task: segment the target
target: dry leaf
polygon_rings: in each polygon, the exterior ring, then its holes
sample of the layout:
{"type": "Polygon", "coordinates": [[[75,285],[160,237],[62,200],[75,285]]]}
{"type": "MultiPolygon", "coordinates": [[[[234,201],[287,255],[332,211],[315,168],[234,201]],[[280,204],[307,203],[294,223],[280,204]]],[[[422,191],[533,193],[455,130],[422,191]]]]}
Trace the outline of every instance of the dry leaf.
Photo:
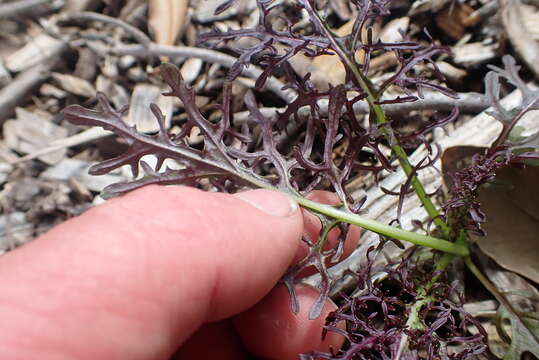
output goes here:
{"type": "Polygon", "coordinates": [[[482,210],[486,213],[487,221],[483,227],[487,231],[487,236],[479,238],[477,242],[480,248],[500,265],[505,268],[515,272],[539,283],[539,192],[536,187],[539,182],[539,167],[529,166],[524,169],[513,167],[500,171],[496,178],[497,182],[481,191],[479,199],[482,210]]]}
{"type": "Polygon", "coordinates": [[[187,11],[188,0],[149,0],[148,21],[149,26],[156,43],[163,45],[174,45],[176,39],[184,23],[187,11]]]}
{"type": "MultiPolygon", "coordinates": [[[[524,168],[513,166],[497,172],[495,181],[482,187],[478,199],[482,210],[486,215],[486,222],[481,226],[488,234],[484,237],[474,237],[483,252],[489,256],[501,266],[539,283],[539,192],[535,188],[539,182],[539,166],[528,166],[524,168]]],[[[449,173],[454,173],[470,165],[472,156],[485,151],[485,147],[465,146],[456,146],[446,149],[442,157],[442,171],[446,187],[451,189],[452,183],[449,173]]]]}
{"type": "Polygon", "coordinates": [[[436,23],[444,32],[446,34],[456,40],[460,39],[464,36],[466,29],[465,30],[466,25],[465,22],[472,13],[473,12],[473,8],[466,4],[459,4],[457,3],[447,7],[436,15],[436,23]]]}

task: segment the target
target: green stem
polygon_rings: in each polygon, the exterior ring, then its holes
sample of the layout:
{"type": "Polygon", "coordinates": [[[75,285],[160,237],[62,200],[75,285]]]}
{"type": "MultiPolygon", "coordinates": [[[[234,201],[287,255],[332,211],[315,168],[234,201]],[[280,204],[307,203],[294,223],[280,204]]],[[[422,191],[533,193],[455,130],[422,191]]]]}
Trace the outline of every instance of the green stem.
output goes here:
{"type": "Polygon", "coordinates": [[[368,84],[362,73],[356,68],[354,73],[364,91],[366,91],[368,95],[367,99],[369,106],[375,114],[377,123],[380,127],[386,139],[391,146],[392,151],[396,156],[405,174],[409,177],[411,177],[410,182],[420,201],[423,205],[427,213],[433,221],[441,230],[444,237],[449,238],[451,228],[444,222],[435,206],[427,194],[423,185],[414,173],[413,167],[410,163],[407,155],[404,150],[400,145],[397,138],[391,136],[386,126],[384,126],[388,121],[384,112],[380,105],[376,104],[377,99],[375,98],[374,93],[368,84]]]}
{"type": "Polygon", "coordinates": [[[459,244],[429,236],[405,230],[354,214],[344,211],[329,205],[322,204],[309,200],[297,195],[293,195],[296,201],[303,207],[350,224],[356,225],[368,230],[396,239],[410,242],[414,244],[427,247],[448,253],[463,256],[467,256],[469,253],[468,246],[459,244]]]}
{"type": "Polygon", "coordinates": [[[410,163],[407,155],[400,145],[395,137],[391,137],[385,125],[388,121],[381,106],[375,103],[379,100],[380,95],[376,95],[365,76],[361,73],[354,60],[349,57],[336,40],[333,34],[326,24],[320,17],[317,12],[311,5],[309,1],[305,1],[306,9],[316,21],[320,28],[324,30],[334,49],[344,63],[352,72],[363,90],[367,95],[367,101],[370,108],[375,114],[377,124],[381,127],[386,139],[391,145],[392,152],[396,155],[403,170],[408,177],[411,177],[410,182],[426,211],[435,224],[440,228],[444,237],[448,239],[451,233],[451,229],[440,216],[440,214],[427,194],[422,184],[414,173],[412,165],[410,163]]]}
{"type": "Polygon", "coordinates": [[[438,280],[441,275],[442,270],[443,271],[451,264],[455,257],[455,254],[446,253],[439,259],[436,265],[436,270],[440,272],[439,274],[431,278],[429,282],[418,291],[418,296],[421,299],[415,302],[410,310],[410,314],[408,320],[406,324],[409,328],[416,329],[422,329],[423,325],[419,320],[419,313],[422,307],[429,302],[433,300],[432,296],[427,296],[427,293],[438,280]]]}
{"type": "MultiPolygon", "coordinates": [[[[392,226],[345,211],[339,209],[333,206],[319,203],[307,199],[295,192],[289,191],[284,192],[298,202],[298,204],[305,208],[313,211],[350,224],[356,225],[379,234],[400,240],[410,242],[416,245],[423,246],[444,252],[461,256],[465,256],[469,255],[469,250],[466,244],[459,244],[430,236],[420,234],[392,226]]],[[[242,174],[242,179],[258,187],[276,191],[282,191],[270,185],[258,178],[253,177],[249,174],[242,174]]]]}
{"type": "MultiPolygon", "coordinates": [[[[427,293],[438,280],[441,274],[451,263],[456,256],[453,254],[445,253],[438,261],[435,269],[441,273],[431,278],[429,282],[418,291],[418,297],[421,298],[411,306],[409,316],[405,326],[410,329],[423,330],[424,326],[420,319],[419,313],[424,305],[433,300],[433,296],[428,296],[427,293]]],[[[396,359],[400,359],[400,355],[406,346],[409,340],[408,335],[404,334],[401,338],[396,359]]]]}
{"type": "MultiPolygon", "coordinates": [[[[418,295],[421,299],[413,304],[410,310],[410,315],[406,325],[415,329],[421,329],[422,325],[419,320],[419,312],[426,303],[433,300],[431,296],[427,296],[428,291],[436,284],[443,271],[451,264],[455,257],[455,254],[446,253],[436,262],[436,271],[439,272],[438,275],[432,277],[428,283],[421,287],[418,291],[418,295]]],[[[467,247],[466,232],[461,230],[457,239],[456,244],[467,247]]]]}

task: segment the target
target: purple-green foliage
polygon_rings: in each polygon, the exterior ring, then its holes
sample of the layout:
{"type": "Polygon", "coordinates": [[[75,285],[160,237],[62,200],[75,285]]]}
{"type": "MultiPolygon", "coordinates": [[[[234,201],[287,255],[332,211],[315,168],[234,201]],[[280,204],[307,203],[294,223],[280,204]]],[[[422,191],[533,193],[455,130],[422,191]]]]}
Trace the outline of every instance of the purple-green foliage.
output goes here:
{"type": "MultiPolygon", "coordinates": [[[[183,184],[233,193],[245,188],[270,188],[303,198],[313,190],[329,190],[340,196],[342,210],[355,214],[362,212],[365,198],[354,198],[345,185],[353,178],[370,173],[377,177],[382,170],[394,171],[394,158],[384,155],[380,147],[396,141],[402,146],[412,148],[422,143],[432,150],[426,136],[435,128],[444,126],[458,116],[458,109],[437,120],[427,120],[421,127],[410,133],[402,133],[391,120],[379,126],[371,113],[367,125],[354,111],[354,104],[374,96],[376,105],[415,101],[422,97],[425,88],[456,98],[456,93],[440,84],[444,79],[435,62],[437,56],[448,53],[448,49],[435,44],[426,30],[424,43],[404,39],[396,43],[375,42],[368,28],[374,19],[389,14],[389,0],[351,0],[357,12],[351,35],[339,37],[331,33],[320,18],[319,11],[312,0],[297,0],[291,6],[269,0],[258,0],[259,22],[254,28],[222,31],[214,30],[201,36],[199,43],[236,53],[239,59],[230,69],[222,88],[221,118],[217,121],[208,120],[195,105],[195,94],[184,82],[177,67],[171,64],[161,65],[161,76],[172,90],[164,95],[180,98],[187,116],[179,133],[172,134],[165,126],[164,116],[155,104],[150,108],[160,126],[156,134],[142,134],[122,120],[125,109],[115,110],[103,94],[97,94],[98,106],[94,111],[74,104],[64,110],[65,119],[77,125],[100,126],[122,137],[129,147],[123,154],[93,166],[90,171],[94,175],[104,174],[125,165],[130,165],[135,180],[114,184],[104,190],[105,196],[114,196],[151,184],[183,184]],[[288,61],[299,52],[310,57],[337,53],[347,73],[346,82],[322,91],[310,81],[310,74],[300,77],[296,75],[288,61]],[[260,95],[266,80],[277,72],[286,79],[286,87],[298,94],[281,112],[268,117],[260,109],[260,95]],[[232,82],[253,62],[265,69],[256,82],[256,88],[247,92],[243,103],[249,112],[249,119],[238,125],[231,109],[232,82]],[[394,75],[379,83],[372,83],[367,76],[371,57],[392,51],[400,62],[394,75]],[[295,20],[301,10],[306,10],[313,24],[307,29],[297,30],[295,20]],[[195,126],[204,138],[203,146],[190,144],[187,138],[195,126]],[[183,166],[181,170],[160,169],[165,159],[172,159],[183,166]],[[389,86],[400,88],[403,95],[392,98],[381,97],[389,86]],[[416,70],[418,64],[429,65],[434,80],[416,70]],[[352,63],[357,50],[364,50],[365,58],[362,64],[352,63]],[[147,155],[156,156],[157,164],[153,167],[140,159],[147,155]],[[234,41],[248,37],[252,46],[239,48],[234,41]],[[361,42],[359,34],[366,30],[369,35],[366,42],[361,42]],[[344,156],[333,156],[336,146],[344,150],[344,156]],[[361,77],[367,78],[367,88],[357,80],[361,77]],[[141,169],[144,176],[137,178],[141,169]],[[320,106],[326,100],[327,107],[320,106]]],[[[341,333],[347,340],[345,346],[332,353],[303,354],[303,359],[392,359],[400,353],[402,359],[464,359],[485,352],[486,334],[479,324],[463,311],[461,302],[448,300],[455,290],[442,282],[428,291],[431,298],[419,313],[424,329],[410,329],[406,326],[411,304],[419,300],[417,290],[429,280],[427,265],[407,258],[379,269],[372,269],[372,250],[367,264],[354,274],[360,294],[354,297],[343,294],[339,299],[339,309],[329,316],[326,330],[341,333]],[[373,274],[387,273],[385,281],[374,280],[373,274]],[[409,338],[407,349],[399,348],[403,337],[409,338]],[[477,328],[477,335],[467,333],[468,325],[477,328]],[[346,324],[345,331],[335,326],[342,319],[346,324]],[[458,351],[447,350],[459,344],[458,351]]],[[[314,267],[321,276],[319,297],[311,309],[310,317],[318,317],[332,287],[338,280],[330,276],[327,265],[337,263],[341,258],[349,224],[317,213],[323,225],[318,239],[303,238],[310,250],[305,258],[288,270],[283,279],[292,296],[292,311],[298,311],[294,288],[305,268],[314,267]],[[324,248],[329,230],[339,226],[341,234],[335,246],[330,250],[324,248]]],[[[499,139],[495,149],[476,160],[472,167],[454,176],[456,186],[445,206],[446,217],[458,213],[466,227],[471,228],[483,220],[474,197],[478,186],[493,177],[498,168],[534,155],[512,155],[506,137],[499,139]]],[[[518,76],[514,61],[505,59],[506,69],[497,69],[486,78],[487,95],[495,105],[493,116],[506,124],[507,135],[514,125],[515,114],[507,112],[499,103],[499,76],[504,77],[520,89],[526,86],[518,76]]],[[[409,176],[397,194],[386,190],[387,195],[399,195],[398,221],[404,197],[412,192],[409,176]]],[[[414,166],[413,174],[432,164],[437,156],[429,151],[429,156],[414,166]]],[[[528,92],[524,102],[526,109],[537,108],[537,94],[528,92]]],[[[218,11],[224,11],[233,1],[222,4],[218,11]]]]}

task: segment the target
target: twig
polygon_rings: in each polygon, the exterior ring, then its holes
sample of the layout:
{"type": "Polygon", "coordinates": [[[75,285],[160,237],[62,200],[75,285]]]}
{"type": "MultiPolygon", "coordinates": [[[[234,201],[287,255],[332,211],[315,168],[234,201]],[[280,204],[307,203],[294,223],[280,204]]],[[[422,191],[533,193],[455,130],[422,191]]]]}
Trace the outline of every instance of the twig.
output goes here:
{"type": "Polygon", "coordinates": [[[74,13],[68,14],[62,17],[62,20],[75,20],[96,21],[100,22],[114,25],[119,27],[123,29],[128,33],[132,35],[139,43],[146,47],[150,46],[152,42],[150,38],[143,32],[137,28],[119,19],[93,12],[82,12],[78,13],[74,13]]]}
{"type": "MultiPolygon", "coordinates": [[[[227,67],[233,66],[237,60],[235,57],[212,50],[194,47],[174,46],[168,46],[156,44],[143,32],[131,25],[119,19],[92,12],[82,12],[65,15],[62,20],[82,20],[97,21],[118,26],[130,33],[141,45],[120,45],[111,49],[112,52],[119,55],[128,55],[146,58],[150,56],[186,57],[196,57],[206,61],[220,64],[227,67]]],[[[293,100],[297,95],[291,90],[283,90],[284,84],[275,78],[270,77],[267,81],[266,87],[274,92],[284,100],[289,101],[293,100]]],[[[262,74],[262,70],[251,65],[249,68],[244,68],[242,72],[243,75],[256,79],[262,74]]]]}
{"type": "MultiPolygon", "coordinates": [[[[430,110],[451,111],[454,106],[458,107],[461,112],[468,113],[477,113],[488,107],[488,101],[480,95],[476,93],[463,93],[459,94],[459,99],[453,99],[438,93],[433,92],[425,94],[425,99],[421,99],[415,102],[396,104],[388,104],[382,106],[385,112],[392,115],[405,113],[416,110],[430,110]]],[[[218,63],[229,68],[237,61],[235,57],[216,51],[197,47],[169,46],[160,45],[153,43],[147,48],[135,45],[121,45],[111,50],[118,55],[129,55],[137,57],[143,57],[150,54],[160,56],[162,55],[172,57],[196,57],[208,62],[218,63]]],[[[266,86],[285,100],[289,101],[295,99],[295,94],[291,91],[282,91],[284,84],[280,81],[274,78],[269,78],[266,86]]],[[[248,69],[244,69],[243,74],[251,78],[257,79],[263,71],[251,65],[248,69]]],[[[357,114],[367,114],[369,111],[368,105],[362,102],[359,102],[354,105],[354,109],[357,114]]],[[[320,104],[322,113],[327,112],[327,101],[320,101],[320,104]]]]}
{"type": "MultiPolygon", "coordinates": [[[[217,63],[226,67],[230,67],[236,63],[237,59],[232,56],[213,50],[195,47],[175,46],[168,46],[152,43],[147,46],[133,45],[120,45],[110,50],[119,55],[129,55],[137,57],[147,57],[148,55],[167,56],[171,58],[175,58],[179,57],[183,58],[196,57],[208,62],[217,63]]],[[[285,84],[273,77],[269,77],[266,83],[266,88],[272,91],[284,100],[288,102],[292,101],[296,96],[295,92],[291,90],[283,90],[285,84]]],[[[242,75],[256,79],[262,74],[262,70],[252,65],[247,68],[243,68],[242,75]]]]}
{"type": "Polygon", "coordinates": [[[4,4],[0,4],[0,19],[7,18],[15,16],[20,15],[37,7],[42,6],[48,5],[53,9],[61,7],[63,4],[63,0],[62,2],[47,0],[20,0],[18,1],[12,2],[4,4]]]}
{"type": "MultiPolygon", "coordinates": [[[[425,98],[412,103],[396,104],[389,104],[383,106],[388,114],[403,114],[410,111],[419,110],[426,108],[442,111],[449,111],[456,105],[462,113],[477,113],[487,108],[487,104],[485,100],[476,93],[460,93],[458,100],[448,98],[438,93],[430,93],[426,92],[425,98]]],[[[61,140],[35,152],[19,158],[11,163],[16,164],[33,159],[46,154],[65,148],[75,146],[110,135],[110,132],[103,131],[99,128],[92,128],[83,132],[61,140]]],[[[248,111],[243,111],[233,114],[234,125],[238,126],[249,120],[250,115],[248,111]]],[[[267,117],[273,117],[278,112],[284,112],[283,108],[272,108],[260,108],[260,112],[267,117]]],[[[354,107],[355,113],[359,115],[363,115],[368,113],[368,107],[361,103],[356,103],[354,107]]],[[[320,112],[322,116],[327,115],[328,102],[324,100],[319,102],[320,112]]],[[[308,115],[309,111],[307,107],[300,109],[300,115],[308,115]]]]}
{"type": "MultiPolygon", "coordinates": [[[[475,26],[479,22],[484,20],[496,14],[500,6],[500,5],[498,0],[494,0],[488,2],[484,5],[479,8],[466,17],[463,21],[463,25],[468,26],[475,26]]],[[[529,5],[539,6],[539,0],[522,0],[523,3],[529,5]]]]}
{"type": "Polygon", "coordinates": [[[25,95],[40,83],[48,78],[51,70],[60,58],[58,55],[65,49],[65,46],[59,46],[54,53],[45,60],[36,66],[30,68],[21,73],[9,84],[0,90],[0,122],[2,122],[12,115],[14,109],[22,100],[27,99],[25,95]]]}
{"type": "Polygon", "coordinates": [[[81,144],[99,139],[108,136],[112,135],[112,132],[103,129],[98,127],[94,127],[81,132],[69,137],[57,140],[51,143],[46,147],[35,152],[24,156],[10,162],[11,164],[15,165],[59,150],[70,147],[77,146],[81,144]]]}
{"type": "Polygon", "coordinates": [[[516,0],[500,0],[502,6],[501,11],[501,15],[503,25],[508,35],[509,39],[513,45],[516,51],[522,58],[531,71],[534,73],[535,77],[539,79],[539,46],[535,40],[531,36],[529,31],[522,20],[523,18],[520,6],[520,1],[516,0]]]}
{"type": "MultiPolygon", "coordinates": [[[[405,114],[411,111],[433,110],[444,111],[450,111],[455,107],[457,107],[461,113],[477,113],[486,109],[489,105],[487,100],[483,95],[476,93],[458,93],[458,99],[450,98],[438,92],[425,92],[424,99],[420,99],[414,102],[395,104],[391,104],[381,105],[386,114],[394,115],[405,114]]],[[[354,111],[357,113],[367,114],[369,110],[367,104],[361,102],[355,104],[354,111]]]]}

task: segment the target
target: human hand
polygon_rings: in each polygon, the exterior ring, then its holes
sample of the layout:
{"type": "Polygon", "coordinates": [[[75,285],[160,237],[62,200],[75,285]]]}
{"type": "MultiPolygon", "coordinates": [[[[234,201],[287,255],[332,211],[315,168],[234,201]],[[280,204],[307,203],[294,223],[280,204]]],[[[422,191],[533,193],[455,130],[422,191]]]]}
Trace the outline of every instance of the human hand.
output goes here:
{"type": "Polygon", "coordinates": [[[250,191],[234,195],[207,193],[191,188],[150,186],[99,206],[59,226],[32,242],[0,258],[0,358],[15,359],[168,359],[176,352],[176,359],[245,359],[251,356],[282,360],[297,359],[298,353],[316,350],[327,350],[330,345],[337,349],[344,339],[332,333],[322,342],[320,334],[325,317],[335,306],[327,303],[321,317],[312,321],[307,319],[309,307],[318,294],[308,287],[298,289],[301,312],[297,315],[291,314],[288,294],[282,286],[274,286],[301,249],[300,240],[304,227],[302,213],[295,204],[282,194],[263,190],[250,191]]]}

